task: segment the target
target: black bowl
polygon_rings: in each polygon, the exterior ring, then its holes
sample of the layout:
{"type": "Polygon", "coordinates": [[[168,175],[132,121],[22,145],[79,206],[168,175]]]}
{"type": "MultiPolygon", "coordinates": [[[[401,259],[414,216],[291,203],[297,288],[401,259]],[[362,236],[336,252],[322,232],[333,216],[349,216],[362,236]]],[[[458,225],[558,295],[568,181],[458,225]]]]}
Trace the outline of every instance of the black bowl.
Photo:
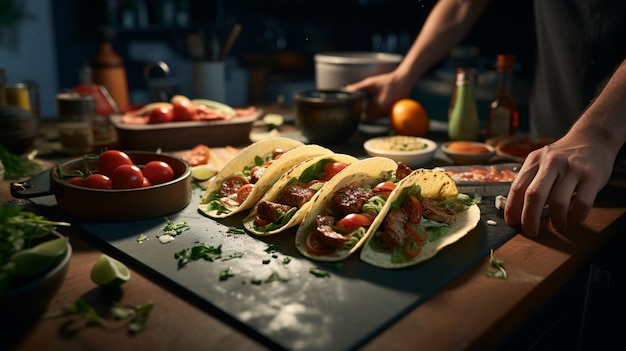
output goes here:
{"type": "Polygon", "coordinates": [[[346,142],[354,133],[358,127],[365,101],[365,93],[358,91],[352,92],[344,90],[312,90],[295,93],[294,97],[295,107],[295,118],[296,124],[310,143],[329,144],[336,144],[346,142]]]}

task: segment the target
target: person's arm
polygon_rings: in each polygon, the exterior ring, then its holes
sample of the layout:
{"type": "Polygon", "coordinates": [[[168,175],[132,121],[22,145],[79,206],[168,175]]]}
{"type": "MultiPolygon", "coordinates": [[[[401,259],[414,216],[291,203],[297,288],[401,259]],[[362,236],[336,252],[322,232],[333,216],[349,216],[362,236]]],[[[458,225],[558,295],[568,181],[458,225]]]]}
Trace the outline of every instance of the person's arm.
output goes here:
{"type": "Polygon", "coordinates": [[[626,61],[623,61],[600,94],[581,115],[565,136],[553,143],[530,154],[525,161],[509,192],[505,212],[506,223],[514,226],[521,225],[522,234],[529,237],[535,237],[538,233],[542,209],[548,203],[551,220],[555,228],[564,233],[569,222],[581,222],[586,218],[593,205],[598,192],[604,187],[610,178],[617,154],[626,141],[626,61]]]}
{"type": "Polygon", "coordinates": [[[345,88],[352,90],[362,90],[368,93],[371,98],[366,112],[367,118],[374,118],[387,116],[394,102],[401,98],[408,97],[416,81],[429,69],[446,55],[465,37],[486,6],[489,0],[440,0],[433,8],[414,42],[402,61],[394,71],[386,74],[377,75],[349,85],[345,88]]]}

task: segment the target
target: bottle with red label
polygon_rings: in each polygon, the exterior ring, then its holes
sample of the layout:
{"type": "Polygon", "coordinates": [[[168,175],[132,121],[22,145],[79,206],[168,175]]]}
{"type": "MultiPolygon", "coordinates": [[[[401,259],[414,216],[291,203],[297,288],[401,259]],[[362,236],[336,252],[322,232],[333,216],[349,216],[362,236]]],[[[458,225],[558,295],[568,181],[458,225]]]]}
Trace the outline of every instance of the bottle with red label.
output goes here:
{"type": "Polygon", "coordinates": [[[489,105],[486,123],[486,133],[487,137],[507,135],[512,135],[516,134],[519,123],[519,113],[512,94],[513,68],[515,61],[515,55],[501,54],[497,56],[497,69],[498,83],[495,95],[489,105]]]}

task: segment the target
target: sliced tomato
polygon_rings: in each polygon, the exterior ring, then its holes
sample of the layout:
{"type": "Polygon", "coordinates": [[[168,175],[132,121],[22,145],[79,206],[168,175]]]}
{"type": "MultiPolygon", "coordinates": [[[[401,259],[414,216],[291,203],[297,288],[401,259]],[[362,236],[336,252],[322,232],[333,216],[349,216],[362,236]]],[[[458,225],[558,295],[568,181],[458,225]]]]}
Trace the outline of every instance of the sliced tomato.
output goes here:
{"type": "Polygon", "coordinates": [[[257,216],[256,215],[254,222],[255,220],[255,225],[258,227],[264,227],[269,224],[271,223],[271,221],[261,218],[263,217],[257,216]]]}
{"type": "Polygon", "coordinates": [[[422,247],[422,244],[420,240],[416,240],[411,236],[406,239],[404,245],[404,250],[405,254],[411,258],[413,258],[417,256],[420,252],[422,247]]]}
{"type": "Polygon", "coordinates": [[[242,186],[249,183],[247,179],[241,176],[232,176],[225,179],[222,183],[220,190],[220,196],[227,197],[237,193],[242,186]]]}
{"type": "Polygon", "coordinates": [[[425,228],[409,222],[406,223],[405,229],[411,236],[414,240],[422,242],[428,239],[428,233],[425,228]]]}
{"type": "Polygon", "coordinates": [[[379,183],[372,189],[373,194],[374,193],[381,194],[387,196],[396,188],[397,184],[392,182],[386,181],[379,183]]]}
{"type": "Polygon", "coordinates": [[[306,241],[306,250],[309,254],[318,256],[332,254],[335,250],[327,246],[321,241],[320,241],[318,237],[315,233],[312,233],[307,236],[306,241]]]}
{"type": "Polygon", "coordinates": [[[244,202],[252,191],[254,187],[254,185],[249,183],[243,185],[238,189],[237,194],[237,202],[240,204],[244,202]]]}
{"type": "Polygon", "coordinates": [[[334,176],[347,167],[347,164],[342,162],[334,161],[329,161],[324,164],[324,165],[323,169],[324,173],[322,180],[327,181],[334,177],[334,176]]]}
{"type": "Polygon", "coordinates": [[[345,233],[351,232],[361,227],[369,227],[373,221],[373,217],[365,214],[356,213],[352,213],[347,215],[338,221],[336,225],[339,229],[345,233]]]}
{"type": "Polygon", "coordinates": [[[275,148],[272,152],[272,156],[274,160],[276,160],[280,158],[284,153],[284,150],[280,148],[275,148]]]}
{"type": "Polygon", "coordinates": [[[203,144],[198,144],[182,157],[186,161],[191,165],[189,166],[194,166],[202,164],[207,164],[210,159],[210,151],[209,147],[203,144]]]}
{"type": "Polygon", "coordinates": [[[411,213],[409,218],[409,222],[414,223],[419,223],[421,219],[423,212],[423,207],[420,201],[415,197],[411,196],[410,199],[412,204],[411,213]]]}

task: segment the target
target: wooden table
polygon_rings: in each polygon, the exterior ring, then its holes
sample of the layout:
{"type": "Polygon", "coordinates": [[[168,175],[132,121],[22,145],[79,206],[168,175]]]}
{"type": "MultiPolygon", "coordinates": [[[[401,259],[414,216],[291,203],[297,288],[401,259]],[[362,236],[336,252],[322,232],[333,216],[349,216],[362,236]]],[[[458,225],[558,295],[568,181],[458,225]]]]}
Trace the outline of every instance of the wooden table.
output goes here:
{"type": "MultiPolygon", "coordinates": [[[[620,195],[625,193],[625,182],[618,177],[602,195],[586,220],[580,225],[571,226],[566,236],[558,235],[548,221],[544,221],[539,238],[530,239],[517,235],[496,250],[496,256],[504,261],[509,276],[507,280],[488,278],[482,272],[490,267],[487,257],[463,273],[435,295],[417,307],[363,346],[362,350],[413,350],[418,348],[429,350],[483,350],[496,348],[514,331],[573,277],[590,263],[594,257],[624,233],[626,205],[620,195]]],[[[84,321],[75,317],[65,317],[40,321],[24,334],[3,337],[3,349],[7,340],[12,340],[13,350],[170,350],[174,349],[195,350],[262,350],[268,347],[220,319],[219,313],[197,308],[192,300],[185,298],[171,286],[162,286],[152,277],[131,265],[132,279],[123,286],[121,302],[130,305],[142,304],[149,300],[155,301],[145,331],[131,337],[124,328],[110,331],[86,325],[84,321]]],[[[61,231],[69,237],[74,250],[68,274],[64,283],[49,305],[48,311],[56,311],[79,298],[99,291],[89,277],[91,267],[105,249],[78,228],[68,228],[61,231]]],[[[213,148],[214,162],[222,162],[229,158],[235,150],[228,148],[213,148]]],[[[3,201],[11,198],[8,182],[3,182],[0,192],[3,201]]]]}

